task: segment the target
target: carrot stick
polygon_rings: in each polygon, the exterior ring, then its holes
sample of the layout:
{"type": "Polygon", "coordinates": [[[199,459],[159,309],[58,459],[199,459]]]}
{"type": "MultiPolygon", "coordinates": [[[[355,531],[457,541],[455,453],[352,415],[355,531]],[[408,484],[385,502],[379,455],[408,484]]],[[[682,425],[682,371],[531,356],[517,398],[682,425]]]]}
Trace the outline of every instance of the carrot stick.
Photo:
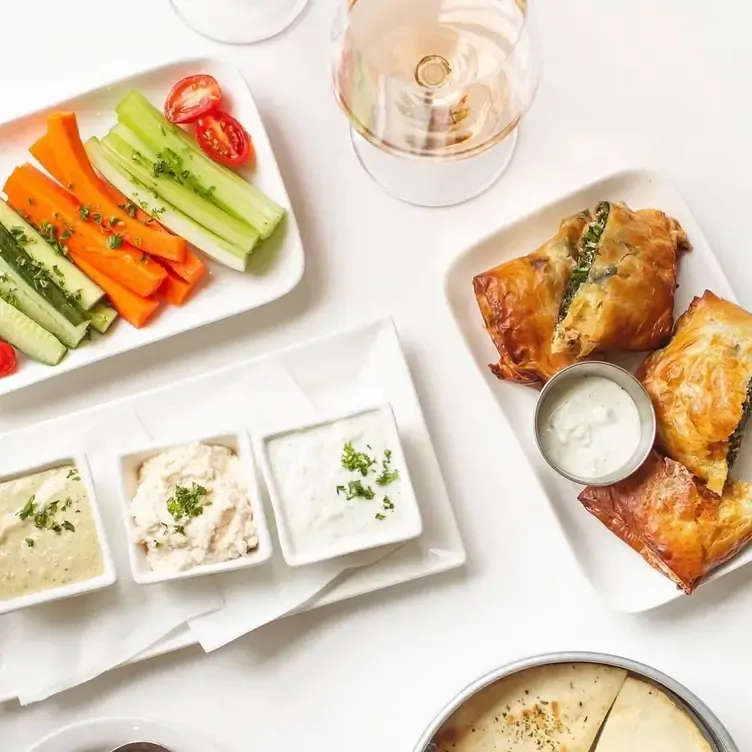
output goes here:
{"type": "MultiPolygon", "coordinates": [[[[142,224],[158,232],[170,234],[166,229],[136,204],[129,199],[104,178],[100,178],[100,186],[120,208],[127,212],[142,224]]],[[[206,271],[206,267],[203,261],[186,247],[186,255],[182,262],[163,259],[163,265],[169,268],[180,277],[194,286],[202,279],[206,271]]],[[[55,160],[54,150],[49,135],[45,134],[30,147],[29,151],[46,170],[59,182],[65,184],[64,179],[55,160]]],[[[151,252],[146,248],[147,253],[151,252]]]]}
{"type": "Polygon", "coordinates": [[[182,306],[188,299],[195,286],[187,282],[166,268],[167,275],[165,280],[157,292],[157,296],[169,303],[178,306],[182,306]]]}
{"type": "Polygon", "coordinates": [[[71,112],[64,112],[48,116],[48,137],[54,151],[54,160],[64,180],[63,184],[69,187],[81,203],[90,207],[92,211],[100,213],[109,218],[118,218],[118,230],[128,242],[140,249],[149,249],[152,254],[174,261],[184,261],[186,250],[185,240],[170,234],[159,232],[143,225],[120,208],[102,188],[100,180],[90,163],[79,132],[75,114],[71,112]]]}
{"type": "Polygon", "coordinates": [[[155,299],[139,297],[94,267],[83,257],[72,251],[70,255],[75,264],[104,290],[107,294],[111,303],[122,317],[136,328],[140,328],[144,326],[159,308],[159,303],[155,299]]]}
{"type": "Polygon", "coordinates": [[[167,276],[165,270],[145,254],[121,241],[117,235],[107,235],[91,216],[86,221],[77,203],[67,192],[29,163],[15,169],[6,182],[4,189],[10,204],[39,228],[48,239],[50,233],[69,250],[75,251],[92,265],[138,295],[145,297],[154,293],[167,276]],[[115,238],[122,244],[118,247],[111,241],[115,238]]]}
{"type": "Polygon", "coordinates": [[[29,147],[29,151],[48,173],[60,183],[65,185],[65,181],[55,159],[55,156],[51,141],[46,133],[29,147]]]}

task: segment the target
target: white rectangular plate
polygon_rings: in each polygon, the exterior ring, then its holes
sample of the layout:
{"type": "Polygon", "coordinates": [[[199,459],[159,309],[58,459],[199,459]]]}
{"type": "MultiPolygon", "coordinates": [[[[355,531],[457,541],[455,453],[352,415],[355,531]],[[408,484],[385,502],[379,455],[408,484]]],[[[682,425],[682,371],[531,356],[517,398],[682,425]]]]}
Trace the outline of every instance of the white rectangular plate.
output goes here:
{"type": "MultiPolygon", "coordinates": [[[[465,551],[411,376],[393,322],[382,320],[341,334],[320,339],[261,358],[244,362],[211,373],[32,426],[14,434],[33,435],[35,445],[43,452],[47,435],[74,434],[81,424],[104,424],[125,407],[130,408],[156,443],[173,438],[168,434],[171,424],[179,425],[188,406],[215,403],[224,390],[239,382],[255,366],[262,363],[285,368],[318,411],[324,414],[335,412],[356,388],[359,376],[366,370],[381,389],[380,399],[392,405],[410,468],[410,473],[423,520],[423,534],[374,564],[347,572],[299,611],[305,611],[412,580],[460,567],[465,563],[465,551]]],[[[132,661],[141,660],[195,644],[192,633],[184,626],[132,661]]],[[[99,497],[99,505],[118,504],[118,499],[99,497]]],[[[247,399],[263,401],[264,394],[249,394],[247,399]]],[[[0,702],[13,698],[0,691],[0,702]]],[[[130,577],[130,571],[121,571],[118,576],[130,577]]],[[[0,667],[0,688],[4,684],[0,667]]]]}
{"type": "MultiPolygon", "coordinates": [[[[504,228],[465,251],[451,263],[446,275],[445,292],[452,314],[470,352],[530,463],[544,491],[583,572],[597,592],[616,610],[624,612],[642,612],[670,601],[683,595],[667,578],[653,569],[635,552],[617,538],[583,508],[576,498],[582,488],[562,478],[549,467],[536,448],[533,432],[533,415],[538,393],[534,389],[496,380],[486,365],[498,360],[498,355],[485,330],[473,291],[472,280],[475,275],[513,258],[531,252],[555,234],[561,219],[603,200],[622,201],[634,208],[657,208],[676,218],[687,232],[694,249],[680,261],[675,317],[683,312],[693,298],[708,289],[727,299],[736,300],[731,287],[683,198],[665,178],[650,171],[628,171],[616,174],[580,189],[504,228]]],[[[747,441],[738,460],[734,474],[747,480],[752,478],[752,442],[747,441]]],[[[751,547],[711,575],[709,582],[752,561],[751,547]]],[[[628,367],[638,364],[643,357],[634,355],[617,362],[628,367]]]]}
{"type": "Polygon", "coordinates": [[[104,135],[116,121],[114,107],[130,89],[137,88],[160,109],[169,90],[182,77],[197,73],[208,73],[214,76],[222,87],[227,107],[251,134],[256,150],[256,168],[243,175],[287,210],[287,217],[272,237],[255,250],[245,274],[225,268],[201,255],[209,264],[210,277],[184,307],[164,306],[153,321],[140,331],[119,320],[106,336],[96,338],[76,350],[71,350],[57,367],[49,367],[22,357],[18,373],[0,380],[0,396],[95,362],[258,307],[285,295],[297,285],[304,273],[304,255],[299,232],[288,196],[259,113],[247,83],[237,68],[216,59],[207,58],[183,61],[147,71],[113,83],[4,124],[0,125],[0,187],[16,166],[34,161],[27,148],[46,131],[46,117],[51,111],[70,110],[76,112],[83,138],[104,135]]]}

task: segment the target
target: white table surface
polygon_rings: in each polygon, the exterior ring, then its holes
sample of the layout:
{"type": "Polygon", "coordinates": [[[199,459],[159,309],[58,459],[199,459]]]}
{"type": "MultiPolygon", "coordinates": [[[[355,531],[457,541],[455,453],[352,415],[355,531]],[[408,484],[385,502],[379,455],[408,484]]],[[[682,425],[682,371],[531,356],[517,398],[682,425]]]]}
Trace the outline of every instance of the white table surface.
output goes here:
{"type": "Polygon", "coordinates": [[[646,615],[630,617],[610,612],[599,602],[579,572],[517,446],[459,340],[442,299],[442,274],[448,260],[470,242],[564,191],[620,167],[649,166],[663,170],[680,186],[745,305],[752,305],[752,249],[745,231],[752,194],[752,112],[749,95],[752,48],[748,43],[752,8],[734,0],[535,0],[545,60],[544,78],[536,103],[524,123],[516,157],[506,177],[482,198],[450,210],[423,210],[402,205],[381,192],[360,169],[350,148],[345,121],[331,97],[328,76],[330,23],[337,0],[315,0],[295,28],[267,44],[231,48],[206,41],[179,23],[166,0],[105,3],[100,0],[28,0],[3,7],[1,120],[137,70],[179,57],[216,54],[238,64],[252,85],[295,206],[308,256],[307,278],[292,295],[265,308],[0,400],[0,431],[207,370],[382,314],[393,314],[402,336],[470,557],[466,569],[279,622],[208,657],[195,648],[119,671],[24,710],[11,703],[0,708],[0,750],[17,752],[60,725],[100,715],[144,715],[176,723],[183,719],[233,752],[313,750],[409,751],[435,712],[458,688],[488,669],[526,654],[563,648],[615,652],[653,664],[693,688],[721,716],[742,749],[752,749],[749,696],[752,571],[744,569],[692,597],[646,615]]]}

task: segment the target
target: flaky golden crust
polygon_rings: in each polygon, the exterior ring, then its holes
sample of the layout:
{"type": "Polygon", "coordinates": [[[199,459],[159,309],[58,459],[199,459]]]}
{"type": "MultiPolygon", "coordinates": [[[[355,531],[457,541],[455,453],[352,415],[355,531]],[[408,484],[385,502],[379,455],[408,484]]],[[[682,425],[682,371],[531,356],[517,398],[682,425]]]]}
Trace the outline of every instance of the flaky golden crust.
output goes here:
{"type": "Polygon", "coordinates": [[[739,424],[752,371],[752,315],[741,308],[706,291],[701,298],[696,298],[677,322],[674,335],[667,347],[648,356],[637,373],[652,399],[656,411],[658,444],[664,452],[704,480],[711,491],[721,494],[728,475],[729,439],[739,424]]]}
{"type": "Polygon", "coordinates": [[[739,481],[731,481],[720,498],[711,492],[681,464],[654,451],[639,471],[626,480],[608,487],[587,487],[578,497],[587,510],[654,567],[668,576],[687,593],[691,593],[707,574],[739,552],[752,538],[752,485],[739,481]]]}
{"type": "Polygon", "coordinates": [[[560,370],[576,361],[576,357],[569,354],[554,355],[551,351],[551,342],[562,295],[576,264],[577,246],[581,232],[591,218],[587,211],[563,220],[556,235],[532,254],[512,260],[476,276],[473,281],[474,292],[487,330],[499,353],[499,362],[489,367],[498,378],[538,387],[560,370]]]}
{"type": "Polygon", "coordinates": [[[676,221],[656,209],[632,210],[620,203],[611,203],[607,222],[587,278],[578,289],[555,334],[553,352],[586,356],[595,350],[650,350],[662,346],[668,339],[672,330],[678,259],[681,251],[690,248],[687,236],[676,221]]]}

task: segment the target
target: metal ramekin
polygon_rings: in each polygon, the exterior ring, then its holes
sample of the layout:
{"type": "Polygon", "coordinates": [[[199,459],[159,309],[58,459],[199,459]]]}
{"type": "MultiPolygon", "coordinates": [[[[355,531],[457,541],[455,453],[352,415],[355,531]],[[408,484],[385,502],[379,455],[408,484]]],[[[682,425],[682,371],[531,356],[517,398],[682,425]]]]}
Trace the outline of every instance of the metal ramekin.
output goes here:
{"type": "Polygon", "coordinates": [[[604,361],[581,361],[561,370],[547,382],[541,391],[537,402],[534,418],[534,433],[537,446],[541,454],[547,462],[557,473],[570,480],[581,485],[592,486],[607,486],[622,480],[635,472],[646,460],[655,442],[656,426],[656,417],[651,399],[644,387],[633,375],[623,368],[604,361]],[[613,473],[597,478],[580,477],[570,473],[555,463],[543,448],[541,436],[543,408],[551,397],[561,388],[571,381],[586,376],[601,376],[614,382],[624,389],[633,400],[638,410],[641,428],[640,442],[629,462],[613,473]]]}
{"type": "Polygon", "coordinates": [[[435,752],[435,746],[432,740],[451,715],[469,699],[483,689],[499,680],[534,667],[564,663],[590,663],[622,668],[632,675],[649,681],[668,694],[675,703],[690,716],[715,752],[740,752],[738,747],[715,714],[697,697],[680,683],[659,671],[639,662],[614,655],[584,652],[562,652],[540,655],[526,658],[492,671],[463,689],[453,700],[446,705],[428,727],[414,748],[414,752],[435,752]]]}

